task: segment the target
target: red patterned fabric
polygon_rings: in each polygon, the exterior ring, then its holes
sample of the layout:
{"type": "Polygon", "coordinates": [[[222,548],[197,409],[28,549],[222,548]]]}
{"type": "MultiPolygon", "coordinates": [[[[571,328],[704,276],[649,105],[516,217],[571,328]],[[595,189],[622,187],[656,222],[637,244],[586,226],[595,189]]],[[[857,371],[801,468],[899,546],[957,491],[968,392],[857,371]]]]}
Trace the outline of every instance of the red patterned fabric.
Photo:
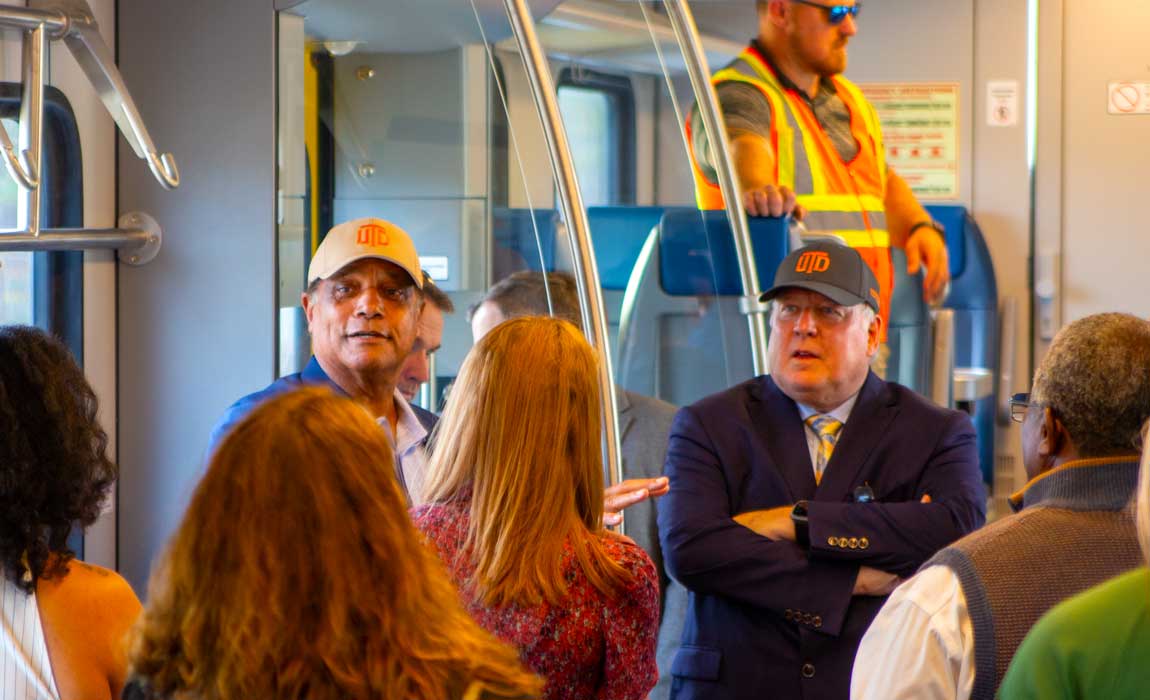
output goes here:
{"type": "Polygon", "coordinates": [[[461,554],[468,527],[470,503],[428,504],[412,510],[413,519],[445,563],[471,614],[481,626],[519,649],[522,662],[547,680],[544,700],[628,700],[645,698],[657,681],[656,646],[659,619],[658,578],[649,556],[636,544],[604,535],[601,540],[612,558],[635,576],[631,585],[617,597],[610,600],[591,585],[574,562],[569,548],[565,555],[568,596],[560,607],[544,603],[535,607],[510,606],[502,609],[485,609],[463,590],[475,567],[461,554]]]}

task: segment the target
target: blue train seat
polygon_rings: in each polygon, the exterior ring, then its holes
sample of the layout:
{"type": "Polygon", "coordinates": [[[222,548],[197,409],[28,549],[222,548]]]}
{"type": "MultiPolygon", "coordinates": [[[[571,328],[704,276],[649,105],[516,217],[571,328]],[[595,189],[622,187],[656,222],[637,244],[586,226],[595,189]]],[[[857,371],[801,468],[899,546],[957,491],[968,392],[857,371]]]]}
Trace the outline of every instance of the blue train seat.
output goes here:
{"type": "MultiPolygon", "coordinates": [[[[732,234],[724,212],[683,208],[668,210],[644,244],[629,281],[624,300],[619,336],[618,384],[630,390],[683,406],[754,375],[747,320],[738,308],[742,290],[732,234]]],[[[768,285],[788,248],[787,228],[784,219],[751,218],[750,226],[761,283],[768,285]]]]}
{"type": "MultiPolygon", "coordinates": [[[[955,367],[986,368],[997,380],[999,369],[999,304],[994,268],[986,242],[978,225],[962,205],[931,205],[926,210],[945,227],[952,282],[950,292],[943,306],[955,310],[955,367]]],[[[972,417],[978,436],[980,463],[986,483],[993,483],[995,419],[998,399],[996,380],[991,395],[974,401],[972,417]]]]}
{"type": "Polygon", "coordinates": [[[613,362],[618,363],[618,334],[625,291],[633,269],[651,232],[658,224],[666,208],[649,206],[618,206],[614,207],[590,207],[587,211],[588,219],[606,312],[609,338],[613,362]]]}
{"type": "Polygon", "coordinates": [[[929,307],[923,297],[923,275],[921,271],[912,276],[907,273],[906,254],[902,249],[892,248],[892,265],[894,272],[894,280],[887,338],[890,353],[887,363],[886,378],[904,385],[924,395],[928,395],[933,347],[932,322],[929,307]]]}

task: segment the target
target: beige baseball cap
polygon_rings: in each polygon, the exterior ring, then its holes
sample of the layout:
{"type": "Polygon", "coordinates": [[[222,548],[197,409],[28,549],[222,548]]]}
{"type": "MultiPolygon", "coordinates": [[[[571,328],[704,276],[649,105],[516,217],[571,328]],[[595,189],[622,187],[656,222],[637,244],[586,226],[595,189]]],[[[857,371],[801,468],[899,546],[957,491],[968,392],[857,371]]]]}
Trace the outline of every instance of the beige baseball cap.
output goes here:
{"type": "Polygon", "coordinates": [[[411,237],[402,228],[384,220],[369,217],[352,220],[335,226],[330,230],[313,255],[308,272],[308,286],[318,279],[326,279],[350,263],[366,258],[376,258],[394,263],[407,272],[417,287],[423,289],[423,276],[417,252],[411,237]]]}

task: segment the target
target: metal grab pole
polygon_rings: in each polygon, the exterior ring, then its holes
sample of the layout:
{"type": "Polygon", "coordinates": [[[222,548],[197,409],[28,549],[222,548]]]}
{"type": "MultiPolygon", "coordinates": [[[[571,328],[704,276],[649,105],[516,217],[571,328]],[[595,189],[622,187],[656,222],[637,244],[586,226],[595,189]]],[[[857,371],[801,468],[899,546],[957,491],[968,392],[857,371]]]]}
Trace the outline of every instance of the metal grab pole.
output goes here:
{"type": "Polygon", "coordinates": [[[603,409],[609,482],[613,485],[623,481],[620,448],[617,405],[614,388],[613,371],[607,337],[606,314],[598,282],[599,277],[590,236],[589,224],[577,180],[568,142],[555,95],[555,88],[546,57],[536,37],[534,22],[524,0],[503,0],[518,47],[527,71],[537,109],[542,120],[552,166],[556,171],[560,200],[574,257],[575,273],[580,299],[585,334],[598,354],[599,382],[603,409]]]}
{"type": "Polygon", "coordinates": [[[730,141],[721,117],[718,99],[710,79],[710,71],[693,17],[685,0],[664,0],[666,11],[685,61],[692,88],[697,100],[706,130],[719,183],[734,238],[744,296],[741,307],[748,320],[755,374],[767,374],[767,340],[766,307],[756,299],[761,291],[752,242],[735,171],[730,154],[730,141]]]}

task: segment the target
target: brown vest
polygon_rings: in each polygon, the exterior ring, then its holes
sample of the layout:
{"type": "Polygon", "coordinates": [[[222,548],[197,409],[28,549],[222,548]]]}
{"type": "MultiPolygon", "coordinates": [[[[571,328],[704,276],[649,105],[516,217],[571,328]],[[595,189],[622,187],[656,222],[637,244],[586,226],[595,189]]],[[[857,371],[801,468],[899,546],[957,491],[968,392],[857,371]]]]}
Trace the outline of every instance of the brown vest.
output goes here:
{"type": "Polygon", "coordinates": [[[1132,461],[1090,460],[1096,463],[1069,463],[1026,490],[1024,511],[997,521],[942,550],[924,566],[947,565],[956,573],[962,585],[974,635],[975,673],[971,700],[992,700],[1012,658],[1022,640],[1039,618],[1056,604],[1143,563],[1130,502],[1137,484],[1138,464],[1132,461]]]}

